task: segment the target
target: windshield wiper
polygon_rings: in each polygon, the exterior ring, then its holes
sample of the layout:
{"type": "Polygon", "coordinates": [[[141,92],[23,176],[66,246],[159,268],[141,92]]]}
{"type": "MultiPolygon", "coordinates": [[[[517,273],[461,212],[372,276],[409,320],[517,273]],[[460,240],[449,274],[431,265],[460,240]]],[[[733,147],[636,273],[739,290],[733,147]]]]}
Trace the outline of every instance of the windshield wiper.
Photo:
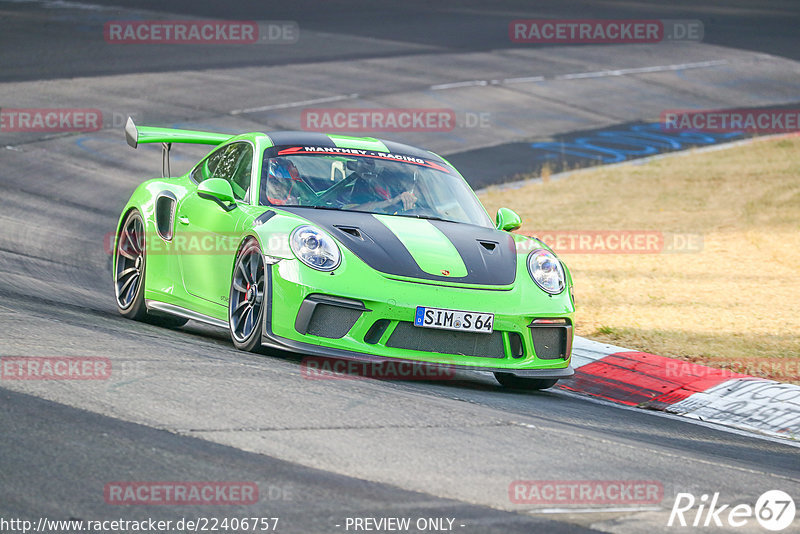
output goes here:
{"type": "Polygon", "coordinates": [[[408,215],[398,214],[399,216],[410,217],[421,219],[438,221],[447,222],[456,222],[451,220],[442,218],[437,216],[422,215],[416,214],[412,214],[408,215]]]}
{"type": "Polygon", "coordinates": [[[307,208],[324,210],[343,211],[350,212],[367,213],[371,213],[365,211],[349,209],[332,206],[318,205],[299,205],[293,207],[307,208]]]}
{"type": "MultiPolygon", "coordinates": [[[[391,215],[386,213],[382,213],[353,209],[349,209],[323,205],[304,205],[300,206],[291,206],[294,207],[307,208],[324,210],[328,210],[350,212],[383,215],[391,215]]],[[[445,222],[457,222],[450,219],[445,219],[437,216],[414,214],[403,214],[397,213],[393,215],[404,217],[438,221],[445,222]]]]}

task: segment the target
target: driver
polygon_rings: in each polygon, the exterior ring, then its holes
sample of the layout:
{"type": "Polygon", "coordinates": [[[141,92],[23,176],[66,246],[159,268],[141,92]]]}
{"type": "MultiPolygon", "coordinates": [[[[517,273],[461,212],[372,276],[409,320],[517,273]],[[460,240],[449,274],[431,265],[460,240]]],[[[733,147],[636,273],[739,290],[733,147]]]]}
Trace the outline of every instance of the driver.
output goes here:
{"type": "Polygon", "coordinates": [[[350,198],[353,207],[357,207],[359,210],[370,211],[388,208],[398,203],[402,203],[402,210],[406,211],[414,208],[418,200],[413,188],[392,196],[390,186],[383,177],[372,158],[359,158],[354,173],[356,180],[350,198]]]}
{"type": "Polygon", "coordinates": [[[295,183],[301,180],[299,172],[293,162],[285,158],[275,158],[269,160],[266,183],[266,196],[271,205],[294,205],[298,204],[298,198],[294,190],[295,183]]]}

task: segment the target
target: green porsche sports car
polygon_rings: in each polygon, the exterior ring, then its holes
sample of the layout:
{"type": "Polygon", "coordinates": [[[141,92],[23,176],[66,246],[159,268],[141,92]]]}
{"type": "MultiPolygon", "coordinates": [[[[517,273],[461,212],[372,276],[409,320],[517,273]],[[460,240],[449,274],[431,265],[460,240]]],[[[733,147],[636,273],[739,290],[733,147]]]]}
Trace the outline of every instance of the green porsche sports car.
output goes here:
{"type": "Polygon", "coordinates": [[[125,133],[129,144],[160,143],[164,151],[164,176],[138,185],[120,216],[114,244],[113,269],[117,307],[124,317],[178,327],[190,319],[226,328],[237,348],[251,352],[266,347],[319,357],[374,362],[396,362],[493,372],[500,383],[513,388],[544,389],[573,374],[571,358],[574,306],[570,271],[542,241],[510,232],[520,227],[520,219],[511,209],[499,209],[495,224],[457,169],[432,152],[385,140],[304,132],[249,133],[238,135],[138,126],[129,118],[125,133]],[[169,177],[169,149],[173,143],[207,144],[217,147],[182,177],[169,177]]]}

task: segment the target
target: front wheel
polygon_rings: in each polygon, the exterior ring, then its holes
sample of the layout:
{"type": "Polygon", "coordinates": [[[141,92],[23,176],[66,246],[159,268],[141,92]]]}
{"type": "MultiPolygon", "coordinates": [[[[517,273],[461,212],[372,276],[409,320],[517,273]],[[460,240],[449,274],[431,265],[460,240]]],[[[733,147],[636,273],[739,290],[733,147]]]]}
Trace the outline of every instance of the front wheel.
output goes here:
{"type": "Polygon", "coordinates": [[[548,379],[520,377],[510,373],[496,372],[493,374],[498,382],[505,387],[513,389],[526,390],[541,390],[553,387],[558,381],[558,379],[548,379]]]}
{"type": "Polygon", "coordinates": [[[261,346],[261,338],[263,325],[265,296],[265,273],[264,262],[258,242],[255,238],[249,238],[242,245],[236,259],[231,284],[229,300],[229,324],[231,336],[234,346],[238,349],[250,352],[257,352],[261,346]]]}

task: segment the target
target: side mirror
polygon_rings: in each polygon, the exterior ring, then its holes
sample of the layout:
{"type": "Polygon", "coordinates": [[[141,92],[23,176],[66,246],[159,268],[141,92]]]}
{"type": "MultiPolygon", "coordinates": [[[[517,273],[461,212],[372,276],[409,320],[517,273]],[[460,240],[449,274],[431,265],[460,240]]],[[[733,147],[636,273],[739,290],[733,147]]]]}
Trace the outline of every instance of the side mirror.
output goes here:
{"type": "Polygon", "coordinates": [[[197,190],[198,195],[202,198],[214,201],[227,211],[231,210],[236,207],[235,200],[232,188],[229,182],[221,178],[210,178],[200,183],[197,190]]]}
{"type": "Polygon", "coordinates": [[[518,214],[508,208],[501,208],[497,211],[496,220],[496,228],[505,231],[512,231],[521,227],[522,221],[518,214]]]}

